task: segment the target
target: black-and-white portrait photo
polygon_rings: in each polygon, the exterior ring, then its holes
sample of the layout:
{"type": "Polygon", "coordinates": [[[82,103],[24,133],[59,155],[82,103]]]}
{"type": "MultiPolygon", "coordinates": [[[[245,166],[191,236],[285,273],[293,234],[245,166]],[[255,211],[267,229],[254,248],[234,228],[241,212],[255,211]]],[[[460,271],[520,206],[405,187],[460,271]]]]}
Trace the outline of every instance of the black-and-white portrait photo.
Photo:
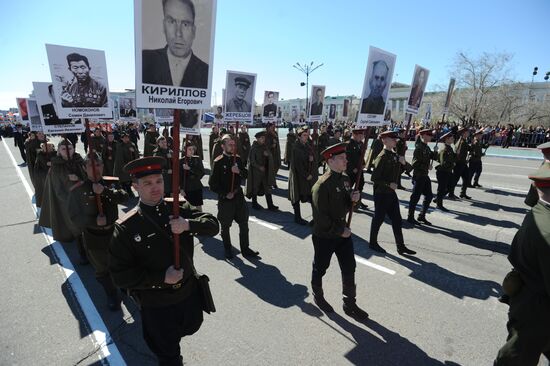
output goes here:
{"type": "Polygon", "coordinates": [[[396,60],[396,55],[390,53],[372,46],[369,49],[369,56],[364,81],[359,115],[357,123],[361,126],[376,125],[383,122],[385,107],[387,102],[396,60]]]}
{"type": "Polygon", "coordinates": [[[347,118],[349,114],[349,108],[350,100],[348,99],[344,99],[343,107],[342,112],[342,116],[343,118],[347,118]]]}
{"type": "Polygon", "coordinates": [[[27,121],[29,122],[29,126],[31,131],[43,131],[43,129],[37,103],[35,99],[26,99],[28,117],[27,121]]]}
{"type": "Polygon", "coordinates": [[[328,115],[329,120],[335,120],[336,118],[336,105],[334,104],[330,104],[329,107],[329,117],[328,115]]]}
{"type": "Polygon", "coordinates": [[[265,91],[264,94],[263,111],[262,115],[264,118],[264,122],[271,122],[276,121],[277,115],[277,105],[279,97],[279,92],[273,91],[265,91]]]}
{"type": "Polygon", "coordinates": [[[139,107],[170,108],[177,108],[181,109],[196,108],[197,104],[184,103],[183,99],[210,102],[210,90],[212,71],[216,0],[158,0],[154,1],[134,0],[136,48],[136,94],[139,107]],[[152,100],[149,96],[170,99],[168,94],[163,94],[159,88],[149,87],[157,85],[181,89],[177,95],[182,99],[174,98],[170,100],[152,100]]]}
{"type": "Polygon", "coordinates": [[[297,105],[292,105],[291,108],[291,122],[294,124],[299,122],[300,115],[299,117],[299,106],[297,105]]]}
{"type": "Polygon", "coordinates": [[[216,108],[216,112],[214,116],[214,123],[218,124],[223,122],[224,116],[223,110],[223,106],[217,106],[216,108]]]}
{"type": "Polygon", "coordinates": [[[105,55],[103,51],[61,46],[48,44],[46,46],[54,90],[60,118],[112,118],[112,109],[109,102],[109,93],[105,55]]]}
{"type": "Polygon", "coordinates": [[[154,109],[154,116],[155,122],[164,124],[167,123],[173,123],[173,115],[174,111],[175,110],[166,108],[167,109],[154,109]]]}
{"type": "Polygon", "coordinates": [[[135,98],[129,97],[119,97],[118,101],[119,111],[119,120],[137,120],[137,109],[135,105],[135,98]]]}
{"type": "Polygon", "coordinates": [[[241,121],[252,122],[256,75],[249,73],[231,71],[227,71],[225,105],[225,121],[241,121]]]}
{"type": "Polygon", "coordinates": [[[408,101],[406,112],[415,115],[417,114],[421,104],[423,96],[427,83],[429,74],[429,70],[418,65],[415,65],[415,69],[413,77],[411,90],[408,101]]]}
{"type": "Polygon", "coordinates": [[[34,93],[41,121],[42,121],[44,134],[72,133],[81,132],[84,130],[84,126],[80,121],[80,119],[65,119],[59,117],[58,106],[58,97],[56,94],[52,83],[46,82],[33,82],[34,93]]]}
{"type": "Polygon", "coordinates": [[[200,135],[200,127],[201,127],[199,110],[188,109],[179,111],[180,117],[180,132],[191,135],[200,135]]]}
{"type": "Polygon", "coordinates": [[[316,120],[320,120],[323,113],[323,106],[325,95],[325,86],[312,85],[311,94],[310,111],[309,115],[312,117],[311,121],[316,120]]]}

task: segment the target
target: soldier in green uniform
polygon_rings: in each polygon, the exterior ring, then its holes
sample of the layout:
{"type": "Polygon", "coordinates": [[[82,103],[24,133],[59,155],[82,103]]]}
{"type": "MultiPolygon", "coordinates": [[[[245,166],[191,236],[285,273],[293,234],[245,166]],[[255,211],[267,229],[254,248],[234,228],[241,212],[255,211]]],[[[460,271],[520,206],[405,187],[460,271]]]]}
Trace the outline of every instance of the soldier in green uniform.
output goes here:
{"type": "Polygon", "coordinates": [[[462,128],[457,131],[459,138],[455,145],[456,159],[452,177],[449,183],[449,187],[448,198],[453,199],[457,199],[454,193],[455,188],[461,178],[462,178],[462,186],[460,196],[460,198],[472,199],[465,193],[468,187],[469,177],[469,173],[467,165],[467,158],[470,148],[467,140],[469,136],[469,130],[466,128],[462,128]]]}
{"type": "Polygon", "coordinates": [[[309,142],[309,131],[307,126],[302,126],[297,131],[298,139],[292,147],[292,161],[290,162],[289,177],[289,182],[288,197],[294,209],[294,220],[297,224],[304,225],[309,223],[301,217],[301,212],[300,203],[311,203],[311,190],[314,184],[317,180],[318,172],[318,166],[314,150],[309,142]]]}
{"type": "MultiPolygon", "coordinates": [[[[544,160],[541,167],[550,171],[550,142],[547,142],[536,147],[540,150],[544,157],[544,160]]],[[[524,203],[530,207],[534,207],[538,201],[538,195],[536,189],[532,183],[525,199],[524,203]]]]}
{"type": "Polygon", "coordinates": [[[105,145],[106,141],[102,134],[102,132],[100,128],[99,127],[95,129],[91,135],[90,141],[88,143],[89,149],[93,149],[93,151],[99,154],[101,154],[105,145]]]}
{"type": "Polygon", "coordinates": [[[482,187],[479,183],[479,179],[482,172],[482,157],[485,155],[482,150],[487,148],[489,144],[483,144],[480,139],[483,134],[483,130],[477,130],[473,135],[473,141],[469,153],[469,160],[468,164],[469,174],[468,173],[469,179],[468,185],[475,188],[482,187]],[[472,186],[472,177],[474,181],[472,186]]]}
{"type": "Polygon", "coordinates": [[[333,136],[329,137],[328,144],[328,146],[332,146],[342,142],[341,140],[342,130],[341,128],[336,128],[335,127],[333,136]]]}
{"type": "Polygon", "coordinates": [[[107,296],[108,308],[113,311],[120,310],[120,297],[117,289],[114,285],[108,270],[108,246],[112,236],[115,222],[118,218],[118,204],[124,204],[128,199],[128,194],[123,190],[114,188],[117,178],[111,177],[107,180],[102,177],[103,163],[101,159],[97,154],[93,160],[89,154],[84,160],[87,177],[71,187],[67,207],[70,219],[83,233],[84,246],[87,256],[95,271],[96,280],[101,284],[107,296]],[[99,195],[103,212],[103,216],[99,214],[96,195],[99,195]]]}
{"type": "Polygon", "coordinates": [[[400,170],[403,158],[398,156],[393,150],[396,145],[396,141],[398,137],[397,133],[392,131],[387,131],[378,135],[385,147],[374,162],[374,168],[371,178],[373,185],[375,212],[371,225],[369,245],[371,249],[380,253],[386,253],[385,249],[382,248],[377,241],[380,228],[385,219],[386,215],[390,218],[395,239],[398,253],[402,255],[406,254],[413,255],[417,253],[405,246],[402,230],[402,219],[400,211],[398,198],[396,193],[398,176],[401,172],[400,170]]]}
{"type": "MultiPolygon", "coordinates": [[[[346,151],[346,156],[348,163],[346,170],[346,173],[351,181],[352,187],[356,182],[359,173],[359,181],[358,186],[354,188],[362,194],[365,182],[363,173],[364,165],[364,161],[360,162],[362,158],[361,153],[363,144],[367,142],[364,141],[364,130],[358,129],[354,129],[352,133],[352,137],[347,144],[346,151]]],[[[360,199],[358,204],[355,207],[363,209],[367,209],[368,205],[364,203],[360,199]]]]}
{"type": "Polygon", "coordinates": [[[203,198],[203,186],[201,180],[205,173],[203,163],[199,156],[195,154],[196,146],[191,144],[185,146],[185,155],[180,161],[180,185],[181,193],[190,204],[202,212],[203,198]]]}
{"type": "Polygon", "coordinates": [[[269,134],[265,131],[261,131],[255,134],[256,141],[252,145],[250,152],[247,168],[248,172],[248,176],[246,184],[246,197],[252,199],[252,208],[258,210],[264,208],[257,203],[257,197],[265,195],[269,210],[273,211],[277,211],[278,207],[273,204],[272,193],[272,188],[275,182],[275,177],[274,158],[272,155],[272,151],[266,143],[266,136],[269,134]]]}
{"type": "Polygon", "coordinates": [[[233,249],[229,229],[234,220],[239,226],[239,235],[241,252],[244,257],[258,257],[260,253],[249,248],[249,241],[248,222],[249,214],[248,209],[241,186],[241,180],[247,179],[247,171],[240,157],[236,154],[236,144],[233,138],[229,135],[222,136],[222,143],[223,153],[215,158],[213,164],[209,182],[210,190],[218,195],[218,213],[217,217],[221,226],[221,235],[225,251],[225,257],[229,259],[233,258],[233,249]]]}
{"type": "Polygon", "coordinates": [[[413,185],[412,193],[410,198],[408,216],[407,221],[411,224],[419,224],[419,222],[429,225],[431,224],[426,217],[433,195],[429,171],[433,168],[432,161],[436,158],[437,154],[431,150],[428,144],[432,141],[433,131],[430,129],[424,129],[419,131],[416,141],[412,164],[413,170],[413,175],[412,179],[413,185]],[[414,216],[416,206],[422,194],[424,198],[423,204],[417,222],[414,216]]]}
{"type": "Polygon", "coordinates": [[[443,211],[449,211],[443,205],[443,200],[449,189],[450,180],[453,179],[453,171],[456,161],[456,155],[453,149],[452,145],[454,141],[454,137],[451,131],[450,131],[440,137],[440,140],[444,142],[444,147],[438,153],[438,160],[439,164],[436,168],[436,175],[438,184],[436,202],[437,208],[443,211]]]}
{"type": "Polygon", "coordinates": [[[109,176],[114,176],[114,168],[116,153],[117,144],[115,141],[114,136],[112,132],[106,132],[106,140],[101,153],[102,160],[104,164],[104,175],[109,176]]]}
{"type": "Polygon", "coordinates": [[[162,172],[164,183],[164,189],[165,197],[172,197],[172,178],[173,174],[172,169],[172,150],[168,150],[167,142],[165,138],[162,136],[157,138],[155,145],[156,147],[153,152],[153,156],[157,157],[161,157],[164,159],[163,172],[162,172]]]}
{"type": "MultiPolygon", "coordinates": [[[[160,136],[154,124],[150,124],[148,129],[145,135],[144,140],[144,152],[143,156],[145,157],[149,156],[153,156],[154,152],[157,147],[157,140],[160,136]]],[[[167,193],[166,190],[165,193],[167,193]]]]}
{"type": "Polygon", "coordinates": [[[212,129],[212,130],[209,136],[209,151],[210,163],[212,163],[213,157],[213,148],[216,141],[220,138],[220,134],[218,126],[214,125],[213,124],[212,129]]]}
{"type": "Polygon", "coordinates": [[[126,173],[132,177],[133,185],[140,197],[139,204],[116,222],[112,239],[109,245],[109,270],[115,284],[122,288],[128,289],[140,305],[141,318],[144,339],[151,350],[157,357],[160,365],[182,365],[180,342],[182,337],[191,335],[198,331],[203,321],[201,292],[195,273],[193,261],[193,237],[197,235],[212,237],[219,232],[219,224],[213,215],[201,212],[186,203],[180,205],[180,215],[177,219],[172,217],[172,208],[164,199],[164,185],[162,175],[163,158],[157,157],[146,157],[128,163],[124,168],[126,173]],[[178,269],[174,265],[173,234],[179,234],[179,260],[182,266],[178,269]]]}
{"type": "Polygon", "coordinates": [[[135,160],[139,158],[139,151],[134,143],[130,141],[129,133],[123,132],[121,135],[121,141],[116,148],[116,152],[114,168],[114,175],[118,177],[121,185],[127,192],[131,198],[135,197],[135,196],[131,188],[131,179],[130,175],[125,172],[124,166],[131,161],[135,160]]]}
{"type": "Polygon", "coordinates": [[[292,124],[291,123],[288,130],[287,139],[285,147],[285,152],[283,161],[285,165],[287,165],[290,171],[290,163],[292,159],[292,150],[294,145],[297,140],[297,136],[294,132],[294,128],[292,124]]]}
{"type": "Polygon", "coordinates": [[[367,172],[372,174],[372,170],[374,165],[374,162],[380,152],[383,150],[384,146],[378,134],[377,138],[373,139],[367,159],[366,165],[367,167],[367,172]]]}
{"type": "Polygon", "coordinates": [[[244,123],[241,127],[241,131],[237,133],[237,142],[238,154],[245,163],[247,163],[251,147],[250,137],[247,130],[247,127],[244,123]]]}
{"type": "Polygon", "coordinates": [[[405,158],[406,152],[408,149],[405,137],[406,130],[402,128],[397,129],[398,134],[398,138],[395,150],[399,157],[402,157],[401,161],[405,161],[405,163],[401,165],[400,173],[398,179],[398,189],[405,189],[401,184],[401,178],[403,171],[410,177],[410,173],[413,169],[410,163],[406,162],[405,158]]]}
{"type": "Polygon", "coordinates": [[[504,293],[509,297],[509,308],[507,327],[508,333],[507,342],[499,351],[494,366],[518,365],[525,366],[537,366],[543,353],[550,361],[550,207],[550,170],[541,166],[536,172],[529,176],[539,197],[538,201],[533,208],[525,217],[521,226],[512,241],[510,253],[508,258],[514,269],[506,277],[503,282],[504,293]]]}
{"type": "Polygon", "coordinates": [[[41,146],[41,150],[38,152],[34,168],[34,175],[35,197],[36,206],[40,208],[42,204],[43,193],[46,179],[48,173],[52,164],[51,161],[52,158],[57,155],[54,144],[47,142],[43,142],[41,146]]]}
{"type": "Polygon", "coordinates": [[[312,188],[312,203],[314,220],[312,238],[314,250],[314,258],[312,266],[312,277],[311,282],[314,301],[320,309],[326,313],[334,312],[333,308],[324,297],[322,280],[329,266],[333,253],[337,256],[342,276],[343,294],[343,309],[346,314],[358,320],[364,320],[368,318],[367,313],[356,305],[356,295],[355,272],[356,264],[351,229],[346,226],[346,216],[353,203],[359,201],[360,195],[358,191],[351,191],[351,185],[348,178],[345,174],[347,163],[345,152],[346,147],[343,142],[323,150],[322,154],[329,168],[317,181],[312,188]]]}
{"type": "Polygon", "coordinates": [[[265,144],[270,151],[273,160],[273,164],[272,168],[273,172],[273,187],[277,188],[276,179],[277,174],[281,164],[281,154],[279,138],[278,134],[275,129],[275,125],[271,123],[268,123],[266,129],[265,144]]]}
{"type": "Polygon", "coordinates": [[[37,153],[40,148],[40,142],[37,137],[37,133],[34,131],[30,131],[27,138],[24,143],[24,148],[27,166],[31,182],[34,187],[34,167],[36,160],[37,153]]]}

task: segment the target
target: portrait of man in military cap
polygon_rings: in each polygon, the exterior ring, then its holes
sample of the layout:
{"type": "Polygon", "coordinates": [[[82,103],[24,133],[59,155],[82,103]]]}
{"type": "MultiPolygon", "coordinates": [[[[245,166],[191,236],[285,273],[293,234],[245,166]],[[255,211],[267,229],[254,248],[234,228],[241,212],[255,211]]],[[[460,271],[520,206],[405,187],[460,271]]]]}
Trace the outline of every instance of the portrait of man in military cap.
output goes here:
{"type": "Polygon", "coordinates": [[[312,99],[310,111],[310,116],[321,116],[323,113],[323,104],[325,92],[325,87],[323,86],[312,86],[312,99]]]}
{"type": "Polygon", "coordinates": [[[228,77],[231,81],[227,86],[227,91],[226,112],[252,112],[252,101],[253,95],[249,90],[254,81],[254,77],[251,75],[237,74],[233,74],[228,77]]]}

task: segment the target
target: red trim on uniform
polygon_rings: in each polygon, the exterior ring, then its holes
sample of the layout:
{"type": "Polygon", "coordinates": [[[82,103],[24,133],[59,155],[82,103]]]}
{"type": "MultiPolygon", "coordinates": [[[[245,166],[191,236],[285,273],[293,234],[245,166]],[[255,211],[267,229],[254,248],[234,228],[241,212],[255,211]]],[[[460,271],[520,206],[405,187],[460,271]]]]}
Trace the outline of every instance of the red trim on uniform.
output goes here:
{"type": "Polygon", "coordinates": [[[129,171],[130,174],[134,174],[146,171],[161,170],[161,165],[159,164],[155,164],[157,165],[149,165],[138,167],[129,171]]]}
{"type": "Polygon", "coordinates": [[[550,188],[550,180],[546,180],[544,181],[540,180],[536,180],[534,183],[536,187],[541,188],[550,188]]]}

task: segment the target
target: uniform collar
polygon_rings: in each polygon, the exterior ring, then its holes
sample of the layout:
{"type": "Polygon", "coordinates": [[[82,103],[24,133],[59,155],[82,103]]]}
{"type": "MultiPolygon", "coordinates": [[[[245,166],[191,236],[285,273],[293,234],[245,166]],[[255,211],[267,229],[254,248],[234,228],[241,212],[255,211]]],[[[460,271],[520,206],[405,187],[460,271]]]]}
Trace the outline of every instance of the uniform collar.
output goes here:
{"type": "Polygon", "coordinates": [[[147,213],[151,214],[153,213],[162,212],[163,208],[167,205],[166,204],[163,198],[155,205],[149,205],[140,200],[139,205],[140,209],[147,213]]]}

